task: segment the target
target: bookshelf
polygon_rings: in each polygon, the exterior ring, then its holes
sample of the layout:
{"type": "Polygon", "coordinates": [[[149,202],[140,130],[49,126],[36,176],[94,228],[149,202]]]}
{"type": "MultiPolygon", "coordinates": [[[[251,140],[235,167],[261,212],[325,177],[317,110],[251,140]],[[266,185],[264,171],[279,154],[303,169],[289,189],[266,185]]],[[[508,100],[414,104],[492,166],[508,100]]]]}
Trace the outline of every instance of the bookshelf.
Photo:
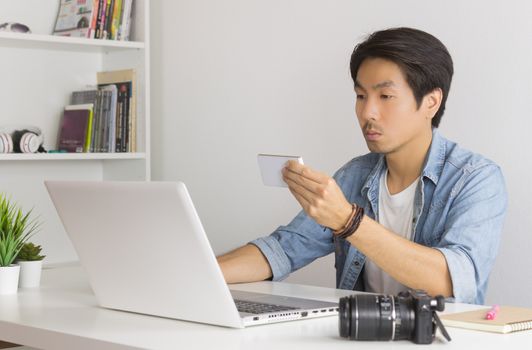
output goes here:
{"type": "MultiPolygon", "coordinates": [[[[38,127],[43,131],[45,149],[55,149],[60,120],[64,106],[68,104],[71,92],[96,85],[96,72],[101,71],[135,68],[137,84],[137,153],[80,153],[0,154],[0,191],[7,193],[26,210],[33,208],[34,213],[40,217],[44,227],[32,240],[42,245],[46,255],[46,263],[59,263],[78,259],[77,258],[43,184],[43,180],[90,180],[149,181],[151,176],[150,161],[150,119],[149,0],[134,0],[131,36],[131,41],[119,41],[51,36],[55,20],[56,11],[32,14],[24,11],[26,17],[22,20],[15,18],[7,20],[27,24],[32,30],[32,34],[0,32],[0,126],[22,126],[29,125],[38,127]]],[[[8,13],[17,13],[13,8],[29,5],[16,1],[9,2],[0,5],[3,21],[8,13]]],[[[59,1],[47,1],[40,6],[59,6],[59,1]]]]}
{"type": "Polygon", "coordinates": [[[22,154],[17,153],[5,154],[0,154],[0,160],[8,160],[13,161],[18,160],[22,161],[53,160],[94,160],[117,159],[146,159],[146,153],[138,152],[133,153],[62,153],[46,154],[42,153],[22,154]]]}
{"type": "Polygon", "coordinates": [[[102,52],[126,50],[136,49],[143,50],[145,46],[144,42],[105,40],[100,40],[81,38],[34,34],[13,33],[9,32],[0,32],[0,43],[3,47],[39,49],[48,50],[52,50],[56,49],[61,50],[88,52],[102,52]]]}

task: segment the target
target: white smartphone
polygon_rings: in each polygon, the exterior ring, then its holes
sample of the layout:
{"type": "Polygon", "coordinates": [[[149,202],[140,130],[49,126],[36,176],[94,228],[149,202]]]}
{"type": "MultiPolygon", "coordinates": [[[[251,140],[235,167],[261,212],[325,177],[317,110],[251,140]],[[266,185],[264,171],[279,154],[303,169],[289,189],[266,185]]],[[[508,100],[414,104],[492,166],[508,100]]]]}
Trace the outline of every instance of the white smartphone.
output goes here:
{"type": "Polygon", "coordinates": [[[269,154],[258,154],[257,157],[263,183],[267,186],[284,187],[288,187],[284,181],[282,177],[282,170],[286,164],[288,160],[294,160],[303,165],[303,158],[300,156],[275,155],[269,154]]]}

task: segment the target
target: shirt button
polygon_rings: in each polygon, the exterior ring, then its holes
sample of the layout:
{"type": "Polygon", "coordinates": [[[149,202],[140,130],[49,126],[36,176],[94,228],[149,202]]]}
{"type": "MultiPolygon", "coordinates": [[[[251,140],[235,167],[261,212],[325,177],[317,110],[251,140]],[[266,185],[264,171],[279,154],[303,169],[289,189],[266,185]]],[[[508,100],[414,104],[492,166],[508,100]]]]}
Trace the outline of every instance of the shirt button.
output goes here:
{"type": "Polygon", "coordinates": [[[354,265],[357,266],[359,266],[361,264],[357,261],[355,261],[354,265]]]}

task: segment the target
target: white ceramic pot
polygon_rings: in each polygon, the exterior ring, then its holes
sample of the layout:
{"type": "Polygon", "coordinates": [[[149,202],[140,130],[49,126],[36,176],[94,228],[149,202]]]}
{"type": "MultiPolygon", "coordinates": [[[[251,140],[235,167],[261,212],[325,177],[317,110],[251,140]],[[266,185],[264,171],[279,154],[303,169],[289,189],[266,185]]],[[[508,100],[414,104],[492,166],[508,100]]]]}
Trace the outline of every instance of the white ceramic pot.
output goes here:
{"type": "Polygon", "coordinates": [[[17,263],[20,267],[19,287],[24,288],[34,288],[39,287],[40,283],[42,267],[42,260],[37,261],[18,261],[17,263]]]}
{"type": "Polygon", "coordinates": [[[0,295],[15,294],[17,293],[19,277],[20,266],[16,265],[12,265],[5,267],[0,267],[0,295]]]}

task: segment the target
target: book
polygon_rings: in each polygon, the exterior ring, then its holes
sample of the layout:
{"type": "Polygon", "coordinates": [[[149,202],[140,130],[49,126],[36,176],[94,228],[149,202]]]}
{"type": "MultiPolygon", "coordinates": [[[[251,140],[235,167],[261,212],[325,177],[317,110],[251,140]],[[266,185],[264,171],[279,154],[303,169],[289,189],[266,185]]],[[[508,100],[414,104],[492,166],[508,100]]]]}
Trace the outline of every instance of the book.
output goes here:
{"type": "Polygon", "coordinates": [[[104,89],[99,89],[101,98],[100,101],[98,115],[98,123],[95,130],[95,141],[94,152],[109,152],[109,140],[108,136],[110,124],[110,118],[112,107],[112,91],[104,89]]]}
{"type": "Polygon", "coordinates": [[[131,20],[133,8],[133,0],[123,0],[120,22],[120,23],[117,35],[117,40],[129,40],[130,33],[131,29],[131,20]]]}
{"type": "Polygon", "coordinates": [[[116,85],[111,84],[109,85],[103,85],[98,87],[105,91],[109,91],[109,102],[106,116],[105,117],[104,139],[104,143],[103,152],[115,152],[116,146],[116,129],[117,107],[117,100],[118,90],[116,85]]]}
{"type": "Polygon", "coordinates": [[[98,0],[99,3],[97,11],[97,17],[96,22],[95,33],[94,38],[98,39],[101,38],[102,30],[102,20],[103,14],[105,11],[106,4],[106,0],[98,0]]]}
{"type": "Polygon", "coordinates": [[[508,333],[532,329],[532,309],[508,306],[501,306],[495,319],[491,320],[486,320],[486,314],[491,308],[485,308],[477,310],[464,312],[440,315],[440,319],[445,326],[462,328],[489,332],[504,333],[508,333]]]}
{"type": "Polygon", "coordinates": [[[91,25],[94,20],[93,16],[97,16],[97,10],[94,5],[96,3],[92,0],[61,0],[57,17],[53,33],[55,35],[63,36],[82,37],[88,38],[91,34],[91,25]]]}
{"type": "Polygon", "coordinates": [[[113,13],[111,28],[111,39],[116,40],[117,38],[117,34],[120,23],[121,14],[122,10],[122,0],[115,0],[114,6],[113,13]]]}
{"type": "Polygon", "coordinates": [[[64,151],[77,153],[88,152],[90,148],[90,138],[92,127],[93,104],[83,104],[79,105],[70,105],[65,107],[61,121],[58,139],[58,144],[57,148],[64,151]]]}
{"type": "Polygon", "coordinates": [[[72,92],[70,103],[72,105],[83,104],[87,104],[91,103],[95,105],[96,101],[97,89],[89,89],[87,90],[80,90],[72,92]]]}
{"type": "Polygon", "coordinates": [[[99,139],[100,129],[99,127],[101,123],[103,111],[103,91],[97,89],[96,102],[94,109],[94,114],[93,129],[91,137],[91,145],[90,152],[98,152],[99,143],[98,141],[99,139]]]}
{"type": "Polygon", "coordinates": [[[117,83],[118,91],[118,95],[117,104],[118,104],[116,132],[116,152],[126,152],[127,150],[126,135],[128,131],[129,109],[129,104],[131,89],[131,83],[128,82],[124,83],[117,83]]]}
{"type": "Polygon", "coordinates": [[[76,91],[72,92],[70,104],[72,105],[85,104],[93,104],[93,112],[91,120],[91,129],[88,135],[89,139],[88,141],[89,147],[85,152],[94,152],[95,132],[95,126],[98,121],[100,113],[98,112],[100,108],[101,99],[99,97],[99,90],[95,88],[92,89],[76,91]]]}
{"type": "Polygon", "coordinates": [[[112,12],[114,8],[114,0],[107,0],[106,8],[105,13],[105,18],[103,26],[103,33],[102,38],[105,39],[109,39],[110,37],[110,31],[112,20],[112,12]]]}
{"type": "Polygon", "coordinates": [[[118,92],[116,103],[117,113],[120,120],[115,123],[120,126],[115,129],[115,134],[120,140],[115,143],[120,145],[120,150],[115,146],[115,151],[120,152],[136,152],[137,117],[136,114],[136,73],[134,69],[121,70],[102,72],[97,72],[97,82],[98,86],[115,85],[118,92]],[[119,109],[118,105],[122,106],[119,109]]]}
{"type": "Polygon", "coordinates": [[[96,29],[98,13],[100,0],[93,0],[93,11],[92,18],[90,26],[88,38],[95,38],[96,29]]]}

